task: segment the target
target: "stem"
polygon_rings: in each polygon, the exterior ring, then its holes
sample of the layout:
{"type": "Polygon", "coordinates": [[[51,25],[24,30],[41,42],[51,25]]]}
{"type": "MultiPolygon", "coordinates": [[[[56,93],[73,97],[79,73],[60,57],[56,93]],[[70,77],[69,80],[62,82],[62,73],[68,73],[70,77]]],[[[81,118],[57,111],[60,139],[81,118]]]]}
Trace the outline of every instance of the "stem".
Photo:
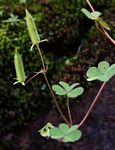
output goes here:
{"type": "Polygon", "coordinates": [[[26,84],[31,81],[31,80],[37,76],[41,73],[46,72],[48,70],[44,70],[40,69],[42,70],[38,72],[34,72],[36,73],[26,81],[25,84],[26,84]]]}
{"type": "Polygon", "coordinates": [[[43,73],[45,79],[51,94],[54,102],[61,116],[66,123],[70,126],[70,124],[66,118],[63,114],[58,104],[54,94],[52,90],[46,75],[46,73],[43,73]]]}
{"type": "MultiPolygon", "coordinates": [[[[50,84],[46,75],[46,71],[42,72],[45,79],[48,87],[49,89],[54,102],[61,116],[66,123],[70,126],[70,123],[69,122],[62,112],[58,104],[54,94],[51,88],[50,84]]],[[[42,62],[43,70],[46,70],[43,58],[41,51],[38,45],[36,45],[40,56],[42,62]]]]}
{"type": "Polygon", "coordinates": [[[42,62],[43,70],[46,70],[43,58],[41,51],[38,45],[36,45],[40,56],[42,62]]]}
{"type": "Polygon", "coordinates": [[[112,38],[108,33],[109,32],[105,32],[107,31],[101,26],[104,33],[107,38],[115,45],[115,40],[113,39],[112,38]]]}
{"type": "Polygon", "coordinates": [[[69,101],[68,96],[67,99],[67,107],[69,119],[71,125],[72,127],[73,121],[72,123],[72,118],[70,110],[69,101]]]}
{"type": "Polygon", "coordinates": [[[95,11],[92,5],[89,0],[86,0],[86,1],[91,9],[93,13],[95,11]]]}
{"type": "Polygon", "coordinates": [[[78,125],[78,128],[80,128],[84,123],[87,119],[89,115],[96,103],[101,93],[104,88],[106,83],[108,82],[107,81],[103,82],[103,83],[98,92],[93,101],[88,110],[86,114],[82,120],[78,125]]]}
{"type": "MultiPolygon", "coordinates": [[[[101,24],[102,31],[107,38],[115,45],[115,40],[113,39],[112,38],[108,33],[103,27],[101,24]]],[[[96,12],[95,11],[92,5],[89,0],[86,0],[86,1],[88,4],[92,11],[92,12],[96,12]]]]}

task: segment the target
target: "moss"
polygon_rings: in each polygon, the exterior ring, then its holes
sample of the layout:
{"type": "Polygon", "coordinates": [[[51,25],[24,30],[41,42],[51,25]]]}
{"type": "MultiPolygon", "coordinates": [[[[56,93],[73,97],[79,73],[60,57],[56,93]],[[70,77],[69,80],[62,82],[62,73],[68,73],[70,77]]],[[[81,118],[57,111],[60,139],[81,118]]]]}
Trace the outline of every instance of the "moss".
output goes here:
{"type": "MultiPolygon", "coordinates": [[[[17,47],[22,55],[23,60],[24,62],[24,66],[26,71],[26,75],[32,76],[32,73],[38,71],[41,69],[41,65],[39,56],[36,54],[37,50],[35,49],[31,54],[29,50],[31,46],[30,39],[28,32],[26,28],[25,22],[20,20],[20,22],[16,24],[12,25],[10,23],[2,24],[1,23],[0,34],[1,39],[0,46],[0,66],[1,70],[0,75],[0,119],[2,120],[0,126],[0,133],[6,131],[6,130],[10,130],[15,127],[18,126],[26,124],[29,120],[34,118],[37,114],[39,107],[39,111],[45,109],[43,108],[49,109],[49,101],[44,102],[48,96],[49,91],[48,93],[44,95],[44,93],[40,94],[41,90],[43,93],[42,85],[43,87],[44,80],[39,76],[42,79],[34,80],[24,87],[23,87],[19,84],[14,86],[13,83],[16,79],[12,79],[16,77],[14,67],[14,51],[16,47],[17,47]]],[[[53,56],[49,53],[45,55],[46,61],[47,66],[48,64],[49,72],[52,70],[53,66],[53,56]]],[[[46,89],[46,85],[45,87],[44,91],[46,89]]]]}
{"type": "MultiPolygon", "coordinates": [[[[78,31],[79,23],[78,15],[77,11],[76,6],[74,6],[73,2],[67,1],[52,1],[43,6],[43,17],[42,21],[38,24],[38,28],[40,28],[40,33],[44,34],[43,35],[43,38],[48,38],[49,42],[49,43],[54,44],[58,45],[57,46],[61,45],[62,46],[64,44],[63,48],[64,47],[70,45],[74,43],[75,44],[74,40],[76,42],[79,36],[79,29],[78,31]]],[[[55,50],[55,45],[54,48],[55,50]]]]}

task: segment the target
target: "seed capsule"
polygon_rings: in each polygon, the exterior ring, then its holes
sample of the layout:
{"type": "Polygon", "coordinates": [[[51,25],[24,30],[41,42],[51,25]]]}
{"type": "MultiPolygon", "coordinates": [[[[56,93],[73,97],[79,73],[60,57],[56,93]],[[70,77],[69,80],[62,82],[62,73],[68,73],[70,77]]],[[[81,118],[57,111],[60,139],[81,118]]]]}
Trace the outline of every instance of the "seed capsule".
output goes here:
{"type": "Polygon", "coordinates": [[[40,42],[40,38],[38,34],[36,26],[33,18],[30,13],[26,10],[26,22],[29,33],[31,40],[33,44],[38,44],[40,42]]]}
{"type": "Polygon", "coordinates": [[[22,83],[20,84],[25,85],[25,83],[24,83],[26,78],[23,64],[22,58],[17,49],[15,51],[14,58],[14,62],[16,73],[17,79],[16,77],[17,81],[13,84],[20,83],[22,83]]]}

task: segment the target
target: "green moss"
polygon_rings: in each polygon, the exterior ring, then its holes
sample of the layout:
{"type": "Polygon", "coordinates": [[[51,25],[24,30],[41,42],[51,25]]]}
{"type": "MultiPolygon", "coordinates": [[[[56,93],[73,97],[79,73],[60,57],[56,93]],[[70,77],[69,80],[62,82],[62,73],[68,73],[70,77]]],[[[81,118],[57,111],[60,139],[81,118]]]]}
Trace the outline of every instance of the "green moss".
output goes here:
{"type": "Polygon", "coordinates": [[[78,13],[77,8],[78,7],[74,6],[74,3],[69,1],[62,1],[58,0],[60,1],[53,1],[44,5],[42,10],[44,15],[42,20],[38,25],[41,31],[39,32],[43,33],[43,37],[46,38],[48,38],[49,42],[54,43],[70,45],[71,43],[75,43],[73,42],[78,39],[79,35],[79,29],[78,31],[79,24],[78,13]]]}
{"type": "MultiPolygon", "coordinates": [[[[0,133],[5,131],[17,126],[24,125],[28,120],[33,119],[36,115],[39,107],[39,111],[45,108],[48,109],[49,105],[49,101],[44,102],[46,98],[48,98],[48,93],[44,94],[43,90],[44,91],[46,89],[46,85],[44,90],[42,88],[44,81],[39,75],[41,79],[37,78],[39,79],[34,80],[24,87],[23,88],[20,84],[16,85],[13,85],[16,76],[14,66],[14,51],[16,47],[17,47],[21,54],[24,62],[24,66],[26,71],[27,78],[32,76],[32,73],[40,70],[41,69],[41,65],[39,55],[36,54],[37,50],[33,51],[32,53],[29,51],[31,46],[30,39],[28,32],[26,28],[26,25],[24,21],[20,20],[20,22],[16,24],[12,25],[9,23],[4,24],[6,23],[1,24],[0,31],[1,42],[0,43],[0,69],[1,67],[0,76],[0,120],[2,120],[0,126],[0,133]],[[40,90],[41,91],[43,92],[42,94],[41,94],[40,90]]],[[[53,66],[53,59],[52,55],[49,53],[45,55],[46,61],[47,66],[48,64],[49,72],[52,70],[53,66]]]]}

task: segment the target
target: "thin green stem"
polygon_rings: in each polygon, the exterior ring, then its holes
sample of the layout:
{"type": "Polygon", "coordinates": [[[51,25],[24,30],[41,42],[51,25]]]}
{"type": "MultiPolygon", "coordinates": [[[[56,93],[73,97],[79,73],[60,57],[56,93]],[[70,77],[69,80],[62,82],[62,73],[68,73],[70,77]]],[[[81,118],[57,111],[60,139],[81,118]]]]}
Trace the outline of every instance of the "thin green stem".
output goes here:
{"type": "Polygon", "coordinates": [[[71,125],[72,127],[73,121],[72,123],[72,118],[70,108],[69,102],[69,98],[67,96],[67,107],[69,119],[71,125]]]}
{"type": "Polygon", "coordinates": [[[45,65],[41,51],[38,44],[37,46],[36,44],[40,57],[42,62],[43,70],[46,70],[45,65]]]}
{"type": "Polygon", "coordinates": [[[78,125],[78,128],[80,128],[84,123],[87,119],[89,115],[96,103],[99,97],[107,82],[106,80],[105,83],[104,81],[98,92],[93,101],[88,110],[86,114],[82,120],[78,125]]]}
{"type": "MultiPolygon", "coordinates": [[[[62,112],[61,109],[58,104],[54,94],[51,87],[47,77],[46,75],[46,71],[45,71],[43,72],[42,72],[45,79],[48,87],[50,91],[52,98],[60,114],[64,121],[70,126],[70,123],[69,122],[62,112]]],[[[40,56],[42,62],[43,70],[46,70],[43,58],[41,51],[38,45],[36,45],[40,56]]]]}

